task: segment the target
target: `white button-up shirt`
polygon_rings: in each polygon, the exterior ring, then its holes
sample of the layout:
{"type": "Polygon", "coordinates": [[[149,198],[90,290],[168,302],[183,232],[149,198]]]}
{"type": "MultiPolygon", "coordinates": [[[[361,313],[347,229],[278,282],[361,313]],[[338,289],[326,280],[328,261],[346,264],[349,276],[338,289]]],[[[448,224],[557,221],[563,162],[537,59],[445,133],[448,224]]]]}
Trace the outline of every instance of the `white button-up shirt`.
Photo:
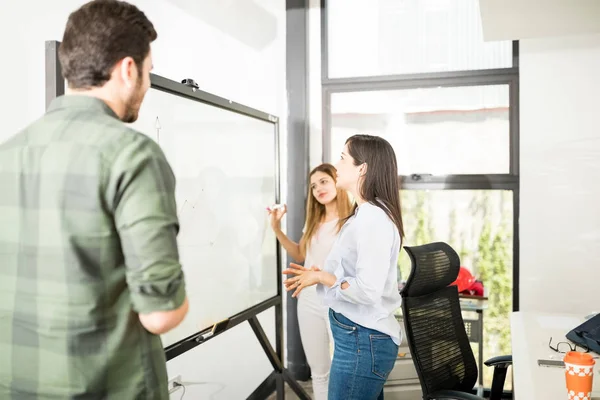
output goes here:
{"type": "Polygon", "coordinates": [[[400,307],[401,303],[397,279],[397,264],[401,243],[400,235],[394,223],[382,209],[370,203],[364,203],[358,207],[355,214],[345,223],[324,264],[324,270],[335,275],[338,281],[330,288],[318,284],[317,291],[323,295],[325,305],[356,323],[363,326],[389,335],[398,346],[401,341],[401,328],[393,313],[400,307]],[[347,282],[350,286],[343,291],[341,287],[342,282],[347,282]]]}

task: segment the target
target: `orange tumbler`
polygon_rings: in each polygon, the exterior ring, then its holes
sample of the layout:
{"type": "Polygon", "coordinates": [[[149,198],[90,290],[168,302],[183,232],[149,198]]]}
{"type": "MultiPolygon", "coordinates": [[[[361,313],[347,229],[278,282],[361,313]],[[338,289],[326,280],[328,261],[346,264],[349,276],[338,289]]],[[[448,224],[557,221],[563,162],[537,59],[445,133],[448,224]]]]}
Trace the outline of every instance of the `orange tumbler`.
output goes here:
{"type": "Polygon", "coordinates": [[[591,396],[593,380],[594,367],[595,361],[589,353],[585,353],[572,351],[566,354],[564,358],[567,391],[569,400],[591,400],[591,396]]]}

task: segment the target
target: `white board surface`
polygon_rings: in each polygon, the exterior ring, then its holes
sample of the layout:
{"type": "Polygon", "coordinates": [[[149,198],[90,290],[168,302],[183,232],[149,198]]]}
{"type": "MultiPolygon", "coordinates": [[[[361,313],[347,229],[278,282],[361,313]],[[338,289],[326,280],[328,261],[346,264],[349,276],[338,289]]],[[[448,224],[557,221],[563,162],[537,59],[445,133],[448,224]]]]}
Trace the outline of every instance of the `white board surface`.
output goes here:
{"type": "Polygon", "coordinates": [[[276,145],[274,124],[196,101],[151,88],[146,95],[138,120],[131,126],[157,141],[165,153],[177,179],[176,194],[180,227],[178,242],[190,307],[188,315],[179,327],[162,336],[163,346],[168,346],[277,295],[277,267],[275,235],[269,227],[265,208],[276,201],[276,145]]]}

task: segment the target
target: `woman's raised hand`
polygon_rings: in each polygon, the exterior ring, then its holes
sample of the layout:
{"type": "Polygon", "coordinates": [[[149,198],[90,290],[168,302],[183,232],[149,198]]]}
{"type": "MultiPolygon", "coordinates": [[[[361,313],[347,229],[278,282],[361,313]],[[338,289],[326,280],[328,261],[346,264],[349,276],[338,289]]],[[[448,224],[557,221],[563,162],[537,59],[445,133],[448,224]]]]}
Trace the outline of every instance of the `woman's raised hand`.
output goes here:
{"type": "Polygon", "coordinates": [[[281,227],[281,221],[282,217],[286,214],[287,210],[287,205],[282,205],[282,206],[274,208],[267,208],[268,214],[270,218],[270,222],[273,229],[280,229],[281,227]]]}

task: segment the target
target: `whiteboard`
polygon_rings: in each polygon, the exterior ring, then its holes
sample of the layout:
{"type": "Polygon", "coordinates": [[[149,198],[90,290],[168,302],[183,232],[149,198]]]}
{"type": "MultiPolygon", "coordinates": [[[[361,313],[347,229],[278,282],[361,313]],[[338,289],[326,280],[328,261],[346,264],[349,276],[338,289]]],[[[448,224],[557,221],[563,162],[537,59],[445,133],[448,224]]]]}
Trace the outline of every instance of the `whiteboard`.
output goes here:
{"type": "Polygon", "coordinates": [[[178,245],[186,283],[186,288],[190,306],[188,314],[180,326],[162,336],[163,346],[167,347],[236,314],[278,295],[278,267],[276,238],[269,226],[265,208],[277,201],[278,179],[276,128],[274,123],[152,88],[146,95],[137,121],[131,125],[157,142],[163,150],[176,176],[176,196],[180,226],[178,245]]]}

